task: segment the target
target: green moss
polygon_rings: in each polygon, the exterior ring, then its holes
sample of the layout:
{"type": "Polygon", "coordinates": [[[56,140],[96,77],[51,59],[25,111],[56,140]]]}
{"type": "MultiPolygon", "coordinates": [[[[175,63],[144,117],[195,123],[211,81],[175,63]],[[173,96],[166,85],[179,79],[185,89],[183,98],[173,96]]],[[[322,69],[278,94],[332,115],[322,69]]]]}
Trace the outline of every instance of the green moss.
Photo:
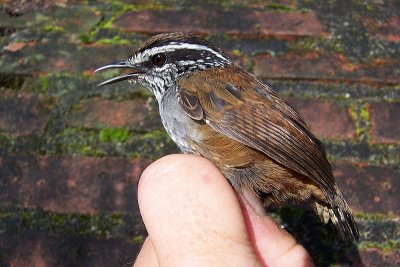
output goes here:
{"type": "MultiPolygon", "coordinates": [[[[37,93],[42,93],[42,94],[54,97],[60,97],[73,91],[82,90],[76,93],[85,94],[91,86],[83,80],[83,76],[80,77],[71,73],[65,72],[54,72],[41,75],[38,77],[27,77],[25,82],[23,83],[22,90],[37,93]]],[[[63,101],[63,99],[60,100],[63,101]]]]}
{"type": "Polygon", "coordinates": [[[177,152],[176,146],[165,131],[157,130],[146,133],[137,133],[123,129],[114,128],[101,130],[93,129],[78,128],[65,128],[62,132],[55,135],[48,136],[46,139],[47,142],[46,149],[52,149],[45,152],[48,154],[73,154],[98,157],[105,156],[116,156],[130,158],[134,158],[138,157],[155,159],[167,154],[177,152]]]}
{"type": "Polygon", "coordinates": [[[124,129],[116,128],[105,128],[107,129],[102,129],[99,134],[100,141],[103,142],[113,142],[122,143],[125,141],[126,141],[130,134],[128,130],[124,129]]]}
{"type": "Polygon", "coordinates": [[[86,32],[80,34],[79,39],[82,43],[87,44],[97,43],[102,44],[118,44],[123,45],[132,44],[132,41],[127,39],[122,39],[117,35],[112,38],[103,38],[103,33],[101,36],[98,34],[100,30],[116,33],[116,34],[121,33],[118,29],[114,28],[113,24],[116,18],[122,14],[132,11],[147,10],[164,10],[168,8],[161,4],[154,3],[153,1],[145,1],[141,3],[137,4],[130,4],[123,1],[109,1],[110,8],[111,12],[104,12],[102,17],[95,26],[91,28],[90,31],[86,32]]]}
{"type": "Polygon", "coordinates": [[[121,39],[120,36],[117,35],[112,38],[103,38],[97,41],[97,43],[102,44],[113,44],[126,45],[130,44],[130,41],[127,39],[121,39]]]}
{"type": "Polygon", "coordinates": [[[132,242],[139,245],[143,244],[144,240],[144,236],[142,235],[136,235],[138,236],[134,236],[132,240],[132,242]]]}
{"type": "Polygon", "coordinates": [[[362,134],[364,134],[366,139],[367,139],[369,142],[371,138],[370,133],[371,126],[369,110],[369,103],[365,103],[361,108],[359,112],[359,114],[361,122],[360,123],[362,127],[362,134]]]}
{"type": "Polygon", "coordinates": [[[371,138],[370,133],[371,124],[370,120],[369,109],[369,104],[367,103],[355,102],[350,105],[350,113],[355,123],[356,133],[357,137],[359,141],[364,141],[369,142],[371,138]]]}
{"type": "Polygon", "coordinates": [[[395,167],[396,168],[399,166],[400,162],[400,146],[392,144],[393,145],[380,144],[378,145],[374,145],[370,147],[374,150],[374,153],[371,158],[373,159],[373,161],[379,164],[391,165],[395,167]]]}
{"type": "Polygon", "coordinates": [[[50,234],[64,234],[82,236],[93,236],[99,238],[111,238],[109,237],[120,238],[140,242],[139,237],[143,237],[137,233],[145,231],[139,219],[134,218],[117,214],[100,214],[94,215],[67,213],[53,213],[36,210],[30,210],[22,209],[24,210],[0,211],[0,233],[8,232],[9,233],[19,233],[35,231],[44,232],[50,234]]]}
{"type": "Polygon", "coordinates": [[[362,119],[367,122],[367,120],[368,122],[370,118],[369,109],[369,105],[367,104],[365,104],[360,111],[360,115],[361,119],[362,119]]]}
{"type": "Polygon", "coordinates": [[[90,44],[94,42],[94,39],[92,34],[88,33],[83,33],[79,35],[79,39],[82,43],[86,44],[90,44]]]}
{"type": "Polygon", "coordinates": [[[255,64],[254,60],[250,59],[252,58],[246,57],[245,57],[243,61],[244,62],[243,66],[247,71],[252,72],[253,72],[253,69],[255,64]]]}
{"type": "Polygon", "coordinates": [[[149,10],[164,10],[169,9],[171,8],[167,5],[160,4],[155,1],[143,1],[139,4],[134,4],[126,3],[126,1],[123,1],[115,0],[110,2],[112,3],[112,4],[117,11],[116,14],[118,14],[125,13],[130,11],[149,10]]]}
{"type": "Polygon", "coordinates": [[[169,135],[163,130],[153,130],[155,131],[145,133],[143,136],[143,138],[152,139],[156,137],[158,138],[159,137],[164,137],[169,135]]]}
{"type": "Polygon", "coordinates": [[[55,25],[46,25],[41,28],[45,31],[61,32],[65,32],[65,29],[59,26],[55,25]]]}
{"type": "MultiPolygon", "coordinates": [[[[344,160],[352,162],[362,162],[369,163],[372,167],[373,165],[378,166],[385,165],[394,167],[395,169],[398,167],[400,160],[400,145],[388,145],[384,144],[376,145],[370,145],[367,141],[363,140],[357,142],[351,141],[335,140],[325,140],[324,143],[328,152],[328,158],[332,161],[342,161],[344,160]]],[[[388,217],[393,216],[389,212],[388,217]]]]}
{"type": "Polygon", "coordinates": [[[304,13],[308,13],[313,11],[312,10],[308,8],[301,8],[297,11],[304,13]]]}
{"type": "Polygon", "coordinates": [[[101,28],[106,29],[112,29],[113,27],[113,20],[115,19],[110,19],[106,21],[101,24],[101,28]]]}
{"type": "Polygon", "coordinates": [[[358,124],[358,115],[356,111],[356,105],[355,107],[354,105],[350,107],[349,111],[352,118],[356,125],[356,135],[359,136],[360,136],[361,132],[361,130],[358,124]]]}
{"type": "Polygon", "coordinates": [[[243,53],[238,49],[234,49],[230,51],[233,56],[239,56],[243,53]]]}
{"type": "Polygon", "coordinates": [[[340,40],[334,37],[326,39],[325,37],[321,36],[317,37],[300,37],[295,41],[290,43],[289,49],[297,53],[305,53],[315,51],[330,51],[334,53],[343,53],[344,49],[343,45],[340,40]]]}
{"type": "Polygon", "coordinates": [[[381,243],[371,241],[363,242],[362,242],[358,245],[359,249],[364,250],[370,248],[376,248],[381,250],[384,252],[389,252],[391,251],[400,249],[400,241],[396,240],[388,240],[388,241],[381,243]]]}
{"type": "Polygon", "coordinates": [[[333,38],[326,40],[321,37],[320,41],[324,43],[326,48],[331,51],[342,54],[346,51],[345,50],[342,43],[341,43],[339,39],[333,37],[333,38]]]}
{"type": "Polygon", "coordinates": [[[354,213],[355,218],[367,221],[381,221],[393,218],[394,217],[393,215],[389,215],[377,213],[372,213],[356,212],[358,213],[354,213]]]}
{"type": "MultiPolygon", "coordinates": [[[[77,128],[67,128],[57,135],[47,138],[48,143],[50,143],[57,153],[68,154],[78,154],[88,156],[104,156],[108,154],[105,148],[99,145],[99,131],[81,128],[77,128]]],[[[49,150],[48,153],[52,153],[49,150]]]]}
{"type": "Polygon", "coordinates": [[[39,76],[39,80],[41,85],[42,91],[46,91],[49,86],[49,78],[46,76],[41,76],[40,78],[39,76]]]}
{"type": "Polygon", "coordinates": [[[160,157],[171,152],[177,152],[176,147],[170,137],[165,131],[161,130],[154,130],[156,131],[149,132],[142,135],[138,135],[130,141],[133,141],[135,145],[135,149],[130,154],[130,158],[143,157],[151,158],[155,159],[160,157]]]}
{"type": "Polygon", "coordinates": [[[314,39],[316,38],[308,37],[303,37],[301,38],[300,38],[294,42],[291,42],[289,45],[289,50],[294,51],[298,53],[306,53],[308,52],[317,50],[317,49],[319,45],[318,40],[314,39]]]}
{"type": "Polygon", "coordinates": [[[277,3],[268,3],[266,6],[266,8],[273,10],[283,11],[290,12],[288,11],[293,11],[294,9],[292,7],[285,5],[277,3]]]}

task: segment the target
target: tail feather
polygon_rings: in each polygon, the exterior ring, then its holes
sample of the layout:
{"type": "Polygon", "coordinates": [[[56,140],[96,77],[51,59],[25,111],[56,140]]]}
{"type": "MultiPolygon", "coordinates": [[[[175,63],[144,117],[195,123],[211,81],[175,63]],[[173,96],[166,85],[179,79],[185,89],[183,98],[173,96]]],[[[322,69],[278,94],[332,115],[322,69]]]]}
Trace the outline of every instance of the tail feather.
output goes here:
{"type": "Polygon", "coordinates": [[[344,239],[349,239],[349,238],[353,241],[359,242],[359,231],[351,211],[348,205],[338,189],[337,192],[332,200],[328,200],[330,204],[317,201],[314,202],[314,210],[319,216],[322,222],[327,223],[330,219],[336,227],[340,235],[344,239]]]}

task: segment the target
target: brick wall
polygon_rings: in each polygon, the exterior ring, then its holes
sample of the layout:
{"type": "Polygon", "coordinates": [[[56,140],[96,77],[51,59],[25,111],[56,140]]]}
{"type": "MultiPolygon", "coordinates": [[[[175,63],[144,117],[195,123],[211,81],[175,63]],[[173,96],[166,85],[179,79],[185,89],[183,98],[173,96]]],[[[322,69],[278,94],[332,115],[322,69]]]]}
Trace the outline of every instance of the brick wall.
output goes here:
{"type": "Polygon", "coordinates": [[[136,184],[143,169],[155,159],[178,150],[162,129],[154,98],[143,88],[124,83],[102,88],[94,87],[97,82],[109,77],[110,73],[92,75],[93,68],[127,57],[137,45],[158,32],[188,31],[204,36],[224,48],[244,66],[269,84],[302,114],[314,133],[324,141],[338,184],[354,212],[361,231],[361,243],[354,245],[337,240],[335,230],[319,223],[315,215],[302,209],[290,208],[274,210],[276,218],[304,244],[319,265],[398,266],[400,262],[400,11],[399,1],[337,1],[291,0],[263,1],[256,0],[236,1],[140,1],[91,1],[83,5],[78,1],[1,1],[0,15],[0,266],[120,266],[133,261],[146,234],[137,208],[136,184]]]}

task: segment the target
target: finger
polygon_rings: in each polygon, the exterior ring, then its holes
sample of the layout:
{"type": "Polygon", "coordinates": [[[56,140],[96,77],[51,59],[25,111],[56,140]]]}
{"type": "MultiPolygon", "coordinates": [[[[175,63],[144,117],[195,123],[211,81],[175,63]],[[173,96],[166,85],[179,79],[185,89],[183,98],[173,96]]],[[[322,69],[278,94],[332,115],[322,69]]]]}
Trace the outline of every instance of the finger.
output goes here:
{"type": "Polygon", "coordinates": [[[158,263],[156,255],[152,244],[150,239],[146,238],[145,242],[144,242],[140,251],[133,266],[136,267],[155,267],[159,266],[158,263]]]}
{"type": "Polygon", "coordinates": [[[300,245],[297,242],[288,232],[283,229],[270,217],[259,216],[249,205],[246,201],[242,201],[241,203],[244,210],[244,215],[251,240],[254,245],[256,253],[264,264],[272,267],[275,266],[314,266],[312,259],[306,250],[300,245]]]}
{"type": "Polygon", "coordinates": [[[182,266],[191,265],[195,262],[198,266],[222,266],[232,262],[239,266],[254,266],[258,263],[249,239],[239,203],[230,185],[217,168],[204,158],[191,155],[172,155],[163,158],[152,164],[143,174],[139,183],[139,205],[143,219],[155,250],[160,266],[182,266]]]}

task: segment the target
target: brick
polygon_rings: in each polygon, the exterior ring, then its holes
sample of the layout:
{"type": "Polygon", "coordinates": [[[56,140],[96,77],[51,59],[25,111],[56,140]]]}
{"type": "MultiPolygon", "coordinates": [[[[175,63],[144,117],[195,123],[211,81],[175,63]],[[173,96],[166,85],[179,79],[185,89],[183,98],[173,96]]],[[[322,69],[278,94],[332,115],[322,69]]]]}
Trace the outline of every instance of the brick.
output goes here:
{"type": "Polygon", "coordinates": [[[333,102],[318,100],[308,100],[290,97],[286,101],[293,106],[303,118],[309,126],[311,130],[317,137],[327,139],[353,139],[356,135],[354,123],[350,114],[348,108],[337,105],[333,102]]]}
{"type": "Polygon", "coordinates": [[[400,251],[398,250],[386,252],[382,251],[378,249],[370,248],[371,249],[362,250],[357,253],[349,253],[349,259],[351,259],[351,266],[376,266],[395,267],[400,266],[400,251]]]}
{"type": "Polygon", "coordinates": [[[45,127],[49,117],[50,108],[49,101],[42,99],[42,97],[31,93],[18,93],[10,91],[5,91],[0,99],[0,128],[5,132],[10,134],[15,137],[17,136],[33,134],[41,134],[45,127]]]}
{"type": "Polygon", "coordinates": [[[87,46],[81,47],[61,37],[50,36],[47,42],[38,41],[34,42],[12,42],[5,45],[5,49],[0,58],[0,72],[31,76],[36,76],[48,73],[67,72],[81,75],[90,71],[90,73],[99,66],[127,58],[132,52],[132,46],[124,45],[102,46],[87,46]]]}
{"type": "Polygon", "coordinates": [[[24,42],[13,42],[15,43],[10,43],[4,47],[4,50],[9,50],[7,51],[15,52],[20,50],[26,46],[27,44],[24,42]]]}
{"type": "Polygon", "coordinates": [[[19,0],[15,1],[10,1],[10,4],[6,5],[4,9],[0,9],[0,19],[2,23],[2,27],[12,27],[25,28],[30,27],[36,30],[65,30],[70,34],[86,32],[90,31],[101,19],[100,14],[93,8],[89,8],[82,6],[72,4],[68,4],[68,2],[77,2],[73,0],[61,0],[57,1],[47,0],[38,0],[28,1],[19,0]]]}
{"type": "Polygon", "coordinates": [[[370,35],[375,36],[386,39],[386,40],[394,42],[399,42],[400,40],[400,18],[398,17],[391,17],[387,18],[385,22],[377,21],[375,18],[367,17],[362,20],[364,25],[366,26],[370,35]]]}
{"type": "Polygon", "coordinates": [[[399,172],[389,167],[373,166],[360,163],[361,164],[354,164],[342,162],[337,162],[333,164],[334,175],[340,189],[351,208],[355,211],[370,213],[394,214],[398,216],[400,215],[400,203],[397,198],[400,194],[400,176],[399,172]]]}
{"type": "Polygon", "coordinates": [[[361,64],[352,63],[339,54],[332,54],[316,52],[312,52],[300,55],[293,52],[275,57],[267,55],[254,56],[254,74],[260,78],[311,80],[321,80],[353,82],[357,82],[373,84],[396,84],[400,83],[400,69],[398,68],[399,60],[377,60],[368,64],[361,64]]]}
{"type": "Polygon", "coordinates": [[[388,144],[400,144],[400,102],[393,102],[391,103],[385,102],[370,103],[371,130],[372,136],[372,142],[375,144],[379,143],[388,144]]]}
{"type": "Polygon", "coordinates": [[[3,1],[2,6],[8,13],[20,15],[39,8],[45,8],[57,1],[46,0],[47,1],[39,0],[26,1],[20,0],[16,0],[12,1],[7,0],[3,1]]]}
{"type": "Polygon", "coordinates": [[[190,32],[203,35],[206,34],[225,33],[231,35],[281,36],[314,36],[323,34],[323,28],[313,12],[302,13],[289,13],[283,12],[269,13],[252,10],[245,10],[226,11],[195,10],[163,11],[148,10],[142,11],[130,12],[120,15],[114,22],[114,26],[129,32],[157,33],[179,31],[190,32]]]}
{"type": "Polygon", "coordinates": [[[0,176],[2,180],[0,187],[0,206],[5,207],[39,208],[47,211],[84,213],[111,212],[131,214],[138,214],[136,185],[143,170],[149,165],[150,161],[142,159],[129,160],[113,158],[69,157],[56,157],[42,156],[36,157],[22,156],[20,157],[6,157],[0,158],[0,176]]]}
{"type": "Polygon", "coordinates": [[[157,109],[149,101],[149,99],[138,98],[119,102],[97,98],[92,98],[81,102],[79,108],[71,111],[65,117],[67,124],[74,126],[99,129],[104,128],[123,128],[140,131],[147,130],[161,129],[162,127],[161,120],[157,109]]]}
{"type": "Polygon", "coordinates": [[[71,235],[57,236],[38,233],[19,233],[14,235],[8,234],[4,234],[0,235],[0,248],[2,255],[0,262],[0,266],[41,266],[45,267],[60,266],[85,266],[89,267],[93,266],[131,266],[139,252],[140,246],[121,239],[100,239],[88,237],[82,237],[71,235]]]}

